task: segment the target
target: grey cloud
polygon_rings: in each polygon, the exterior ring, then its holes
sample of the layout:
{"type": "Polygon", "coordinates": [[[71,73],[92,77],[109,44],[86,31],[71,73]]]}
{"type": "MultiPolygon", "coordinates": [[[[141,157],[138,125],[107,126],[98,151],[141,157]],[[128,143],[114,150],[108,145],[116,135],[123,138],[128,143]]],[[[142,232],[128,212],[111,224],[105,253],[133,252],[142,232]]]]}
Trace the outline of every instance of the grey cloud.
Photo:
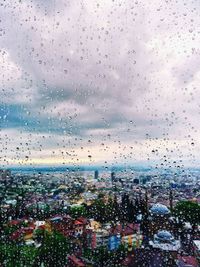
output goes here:
{"type": "Polygon", "coordinates": [[[185,79],[192,86],[197,83],[198,64],[199,58],[191,53],[197,45],[199,38],[193,39],[193,35],[197,32],[194,22],[197,26],[199,22],[198,16],[191,12],[196,5],[190,1],[186,5],[173,1],[166,3],[158,0],[150,3],[143,1],[126,1],[122,3],[118,1],[34,1],[11,2],[1,5],[2,25],[1,47],[9,54],[9,61],[4,63],[5,69],[9,69],[8,65],[12,63],[20,69],[18,80],[14,80],[12,71],[8,76],[1,77],[5,88],[0,94],[3,102],[7,103],[13,115],[6,118],[2,124],[3,128],[14,128],[29,132],[50,133],[61,136],[66,132],[70,133],[72,137],[87,140],[91,132],[95,132],[94,140],[97,144],[101,143],[102,137],[100,133],[103,129],[113,132],[116,140],[145,140],[147,134],[153,138],[180,138],[187,135],[190,130],[190,121],[199,130],[196,120],[191,116],[197,111],[197,106],[189,103],[198,101],[191,98],[189,94],[183,94],[181,88],[185,79]],[[5,77],[9,77],[15,84],[10,85],[5,77]],[[178,119],[170,118],[172,110],[178,119]],[[18,108],[14,105],[23,105],[27,110],[18,108]],[[184,122],[187,114],[188,121],[184,122]]]}

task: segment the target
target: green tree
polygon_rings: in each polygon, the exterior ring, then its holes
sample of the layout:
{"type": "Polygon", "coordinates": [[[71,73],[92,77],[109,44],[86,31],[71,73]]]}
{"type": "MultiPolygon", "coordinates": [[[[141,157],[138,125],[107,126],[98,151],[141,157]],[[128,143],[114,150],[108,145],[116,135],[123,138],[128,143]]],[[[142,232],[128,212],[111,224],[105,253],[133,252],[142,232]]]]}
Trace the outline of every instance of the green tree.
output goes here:
{"type": "Polygon", "coordinates": [[[198,203],[190,201],[181,201],[179,202],[178,202],[174,210],[174,213],[178,218],[183,220],[187,222],[190,222],[192,226],[196,226],[196,225],[200,224],[200,206],[198,203]]]}
{"type": "Polygon", "coordinates": [[[34,239],[38,241],[36,242],[43,243],[44,239],[45,239],[46,231],[47,230],[41,229],[37,229],[34,233],[34,239]]]}
{"type": "Polygon", "coordinates": [[[4,265],[2,266],[11,267],[21,267],[21,266],[25,267],[29,267],[33,266],[34,261],[37,254],[37,249],[33,246],[18,246],[20,245],[14,242],[8,242],[6,243],[0,243],[0,262],[4,265]]]}
{"type": "Polygon", "coordinates": [[[96,199],[90,207],[88,211],[89,216],[102,223],[106,222],[107,220],[107,216],[106,205],[102,199],[96,199]]]}
{"type": "Polygon", "coordinates": [[[96,266],[104,267],[105,266],[114,267],[121,266],[121,263],[123,260],[127,255],[127,254],[126,250],[124,246],[120,246],[117,250],[113,251],[109,251],[108,249],[104,247],[100,247],[93,251],[92,260],[97,264],[96,266]]]}
{"type": "Polygon", "coordinates": [[[69,213],[72,218],[77,218],[82,216],[85,217],[87,216],[87,211],[85,207],[86,206],[81,205],[79,206],[70,207],[69,213]]]}
{"type": "Polygon", "coordinates": [[[51,233],[47,233],[45,237],[44,241],[41,247],[40,246],[39,256],[37,260],[39,264],[44,263],[44,267],[51,267],[53,266],[62,267],[66,265],[66,261],[67,255],[69,251],[69,242],[62,234],[55,232],[51,233]]]}

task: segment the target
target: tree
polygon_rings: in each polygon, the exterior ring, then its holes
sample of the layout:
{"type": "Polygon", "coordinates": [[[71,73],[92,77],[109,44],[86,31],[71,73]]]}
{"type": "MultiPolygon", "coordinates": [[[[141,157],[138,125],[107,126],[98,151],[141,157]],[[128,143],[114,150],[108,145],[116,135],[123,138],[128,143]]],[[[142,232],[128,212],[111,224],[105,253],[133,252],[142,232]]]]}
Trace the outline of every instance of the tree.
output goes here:
{"type": "Polygon", "coordinates": [[[129,221],[129,215],[131,207],[130,206],[130,200],[128,195],[126,194],[125,193],[122,197],[121,210],[121,220],[125,222],[129,221]]]}
{"type": "Polygon", "coordinates": [[[180,219],[184,220],[186,222],[190,222],[193,227],[199,224],[200,224],[200,206],[198,203],[191,201],[182,201],[178,202],[174,210],[174,214],[180,219]]]}
{"type": "Polygon", "coordinates": [[[106,206],[106,215],[107,221],[111,222],[115,221],[115,216],[114,207],[114,203],[112,199],[113,198],[109,198],[107,203],[106,206]]]}
{"type": "Polygon", "coordinates": [[[44,267],[50,267],[55,266],[62,267],[66,265],[66,261],[67,255],[69,251],[69,242],[62,234],[55,232],[51,233],[47,233],[44,240],[39,252],[39,256],[38,258],[39,264],[44,263],[44,267]]]}
{"type": "Polygon", "coordinates": [[[125,247],[122,244],[117,250],[111,251],[104,247],[100,247],[93,251],[92,254],[92,259],[96,264],[95,266],[103,267],[106,266],[113,267],[122,266],[121,263],[127,254],[125,247]]]}
{"type": "Polygon", "coordinates": [[[85,207],[86,206],[81,205],[79,206],[70,207],[69,213],[71,217],[76,219],[77,218],[82,216],[85,217],[87,216],[87,211],[85,207]]]}
{"type": "Polygon", "coordinates": [[[114,221],[113,219],[114,222],[119,221],[120,215],[120,207],[117,200],[117,196],[115,194],[113,202],[113,207],[114,221]]]}
{"type": "Polygon", "coordinates": [[[45,238],[46,230],[44,229],[37,229],[36,231],[35,229],[34,238],[38,243],[43,243],[45,238]]]}
{"type": "Polygon", "coordinates": [[[107,220],[107,218],[106,205],[102,199],[96,199],[90,207],[89,206],[88,213],[89,217],[93,218],[98,221],[102,223],[106,222],[107,220]]]}
{"type": "Polygon", "coordinates": [[[0,243],[0,262],[5,265],[2,266],[10,267],[33,266],[34,261],[37,253],[37,249],[35,247],[31,246],[20,246],[18,243],[14,242],[8,242],[4,243],[0,243]]]}
{"type": "Polygon", "coordinates": [[[130,201],[128,208],[128,221],[130,222],[134,222],[136,219],[136,215],[135,204],[134,206],[133,201],[130,201]]]}

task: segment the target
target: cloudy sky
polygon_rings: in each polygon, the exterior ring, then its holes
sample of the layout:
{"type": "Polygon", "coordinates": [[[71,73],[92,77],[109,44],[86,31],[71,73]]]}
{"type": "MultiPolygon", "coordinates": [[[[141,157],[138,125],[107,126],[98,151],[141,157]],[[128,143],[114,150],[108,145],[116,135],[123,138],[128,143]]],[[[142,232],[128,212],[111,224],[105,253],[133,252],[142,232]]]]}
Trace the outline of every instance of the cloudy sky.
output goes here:
{"type": "Polygon", "coordinates": [[[0,81],[1,85],[0,96],[0,166],[33,165],[98,165],[109,166],[125,164],[174,167],[181,166],[197,166],[200,162],[200,91],[199,87],[200,75],[200,1],[164,0],[141,1],[125,0],[5,0],[0,4],[0,81]]]}

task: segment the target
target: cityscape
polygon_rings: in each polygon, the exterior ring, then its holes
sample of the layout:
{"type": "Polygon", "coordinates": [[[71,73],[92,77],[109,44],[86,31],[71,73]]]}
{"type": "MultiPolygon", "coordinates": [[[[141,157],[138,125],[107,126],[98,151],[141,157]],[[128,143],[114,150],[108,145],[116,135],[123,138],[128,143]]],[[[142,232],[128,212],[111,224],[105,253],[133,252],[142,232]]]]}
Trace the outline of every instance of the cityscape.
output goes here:
{"type": "Polygon", "coordinates": [[[0,267],[200,267],[200,68],[200,2],[195,0],[0,0],[0,267]]]}
{"type": "Polygon", "coordinates": [[[155,266],[199,267],[200,257],[200,183],[199,172],[195,170],[172,177],[172,172],[167,170],[161,174],[159,170],[149,169],[119,171],[97,170],[92,171],[66,170],[50,172],[43,170],[26,171],[20,172],[2,169],[0,173],[0,216],[1,220],[0,260],[2,266],[88,266],[155,266]]]}

